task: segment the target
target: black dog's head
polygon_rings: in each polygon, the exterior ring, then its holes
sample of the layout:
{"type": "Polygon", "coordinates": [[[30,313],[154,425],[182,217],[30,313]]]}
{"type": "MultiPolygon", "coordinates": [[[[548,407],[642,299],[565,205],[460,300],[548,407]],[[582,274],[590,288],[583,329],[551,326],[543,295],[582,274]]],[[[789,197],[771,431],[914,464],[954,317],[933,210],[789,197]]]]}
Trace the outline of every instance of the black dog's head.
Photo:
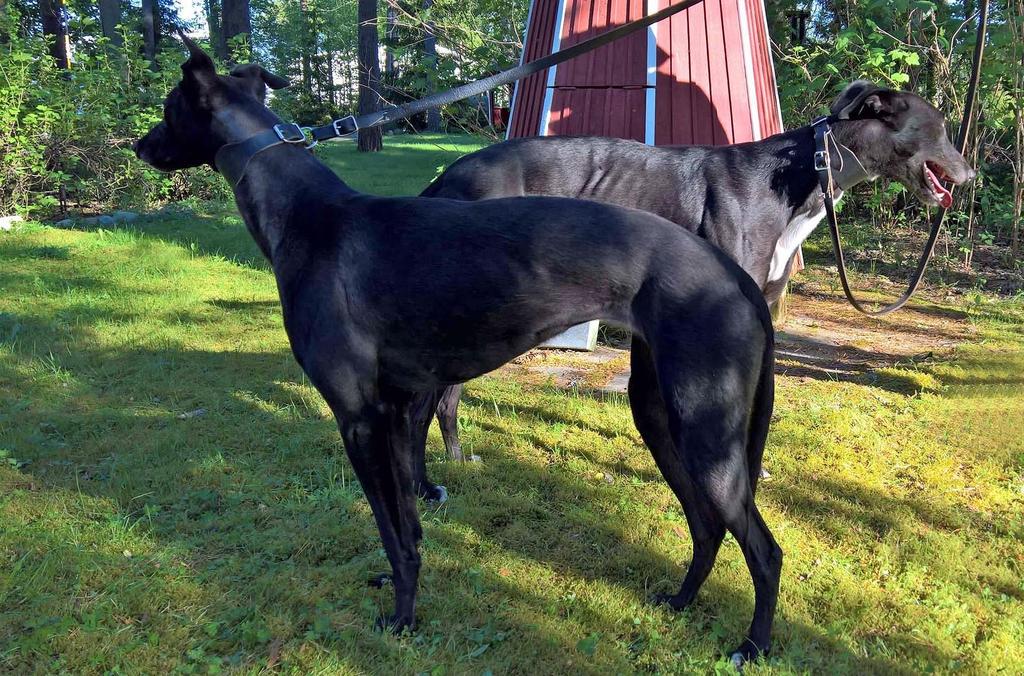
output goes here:
{"type": "Polygon", "coordinates": [[[212,163],[217,150],[224,144],[241,140],[271,126],[279,121],[264,105],[267,86],[277,89],[287,86],[288,81],[252,64],[237,66],[226,76],[217,74],[212,60],[193,40],[181,35],[191,55],[182,66],[183,79],[167,96],[164,106],[164,119],[133,145],[139,159],[158,169],[168,171],[212,163]]]}
{"type": "Polygon", "coordinates": [[[958,185],[974,178],[975,172],[949,140],[943,115],[927,101],[913,93],[879,88],[867,81],[859,80],[847,86],[831,106],[832,115],[840,119],[859,120],[867,122],[858,130],[857,155],[868,170],[900,182],[926,203],[947,208],[952,205],[952,195],[940,182],[945,179],[958,185]]]}

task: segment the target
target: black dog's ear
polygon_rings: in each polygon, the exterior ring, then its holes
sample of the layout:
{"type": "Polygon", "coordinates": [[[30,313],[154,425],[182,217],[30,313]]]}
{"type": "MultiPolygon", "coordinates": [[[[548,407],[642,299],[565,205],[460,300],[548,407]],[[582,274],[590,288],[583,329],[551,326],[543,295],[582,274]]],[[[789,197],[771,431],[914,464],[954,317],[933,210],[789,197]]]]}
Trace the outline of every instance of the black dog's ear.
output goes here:
{"type": "Polygon", "coordinates": [[[245,80],[252,92],[261,102],[265,100],[267,87],[274,89],[280,89],[290,85],[289,81],[268,71],[262,67],[255,64],[243,64],[232,69],[229,75],[245,80]]]}
{"type": "Polygon", "coordinates": [[[203,86],[211,84],[215,81],[216,75],[215,65],[211,57],[202,50],[197,43],[187,36],[184,32],[179,30],[179,35],[189,51],[189,58],[181,65],[184,81],[192,81],[198,85],[203,86]]]}
{"type": "Polygon", "coordinates": [[[873,83],[867,80],[856,80],[848,85],[839,95],[830,108],[831,114],[838,119],[855,119],[859,117],[867,99],[882,90],[873,83]]]}

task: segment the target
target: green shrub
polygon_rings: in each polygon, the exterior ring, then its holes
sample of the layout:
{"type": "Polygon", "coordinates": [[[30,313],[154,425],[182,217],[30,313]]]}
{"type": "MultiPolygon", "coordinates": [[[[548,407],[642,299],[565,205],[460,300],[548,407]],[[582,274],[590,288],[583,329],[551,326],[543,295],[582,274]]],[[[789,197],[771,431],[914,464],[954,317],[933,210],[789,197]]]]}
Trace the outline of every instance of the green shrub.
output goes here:
{"type": "Polygon", "coordinates": [[[189,196],[207,198],[227,195],[222,181],[205,169],[168,176],[148,167],[134,157],[131,144],[161,119],[163,95],[178,81],[181,55],[169,49],[158,56],[155,67],[141,56],[140,36],[125,30],[123,47],[114,47],[102,38],[75,52],[71,70],[57,69],[41,37],[19,35],[16,8],[0,5],[0,34],[8,37],[0,46],[0,213],[20,212],[37,217],[52,217],[70,211],[91,211],[121,207],[146,208],[160,202],[189,196]]]}

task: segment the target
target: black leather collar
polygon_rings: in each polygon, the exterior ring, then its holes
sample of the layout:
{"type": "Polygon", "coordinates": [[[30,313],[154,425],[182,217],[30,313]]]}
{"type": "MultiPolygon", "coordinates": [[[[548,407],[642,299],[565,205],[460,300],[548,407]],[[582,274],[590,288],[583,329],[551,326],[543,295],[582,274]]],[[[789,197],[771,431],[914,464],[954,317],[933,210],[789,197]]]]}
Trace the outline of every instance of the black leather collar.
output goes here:
{"type": "Polygon", "coordinates": [[[282,123],[239,142],[224,145],[217,152],[214,159],[214,164],[218,172],[225,176],[233,189],[242,180],[249,163],[254,156],[274,146],[286,144],[311,148],[316,145],[316,140],[308,141],[303,128],[293,123],[282,123]]]}

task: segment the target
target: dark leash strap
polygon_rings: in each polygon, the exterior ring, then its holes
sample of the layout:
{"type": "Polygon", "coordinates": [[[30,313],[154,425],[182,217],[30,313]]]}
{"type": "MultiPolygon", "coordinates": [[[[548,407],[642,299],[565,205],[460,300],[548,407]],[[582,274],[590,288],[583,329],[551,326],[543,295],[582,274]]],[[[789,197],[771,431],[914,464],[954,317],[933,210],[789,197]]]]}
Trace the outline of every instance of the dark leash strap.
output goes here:
{"type": "MultiPolygon", "coordinates": [[[[868,316],[879,317],[889,314],[903,307],[915,293],[921,282],[928,264],[933,254],[945,215],[946,209],[940,208],[934,217],[928,238],[914,273],[909,281],[906,291],[894,302],[875,310],[868,310],[856,299],[850,287],[841,241],[839,227],[834,208],[835,183],[832,174],[829,148],[830,124],[834,118],[826,117],[814,121],[816,151],[814,161],[824,199],[825,209],[831,235],[838,273],[845,296],[855,309],[868,316]]],[[[982,0],[979,14],[978,33],[974,52],[971,78],[965,102],[964,112],[957,138],[956,147],[962,156],[965,152],[974,109],[984,48],[989,1],[982,0]]]]}
{"type": "Polygon", "coordinates": [[[250,160],[257,154],[269,148],[283,144],[302,145],[310,149],[319,142],[348,136],[362,129],[375,127],[464,99],[516,81],[613,42],[623,37],[703,2],[705,0],[685,0],[648,16],[630,22],[560,51],[482,79],[402,105],[392,106],[361,116],[349,116],[337,119],[326,125],[315,127],[302,127],[293,123],[280,124],[241,142],[225,145],[217,152],[214,163],[217,170],[228,178],[233,188],[240,181],[250,160]]]}

